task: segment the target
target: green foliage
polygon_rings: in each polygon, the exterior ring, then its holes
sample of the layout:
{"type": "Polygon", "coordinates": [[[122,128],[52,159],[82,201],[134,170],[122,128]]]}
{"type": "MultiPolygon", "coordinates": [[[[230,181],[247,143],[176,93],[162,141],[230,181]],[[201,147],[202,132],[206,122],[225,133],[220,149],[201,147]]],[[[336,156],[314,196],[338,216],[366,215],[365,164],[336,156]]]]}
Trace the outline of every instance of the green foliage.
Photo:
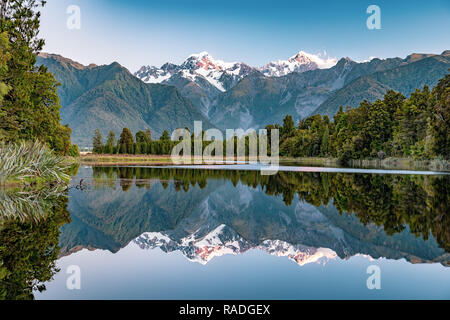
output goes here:
{"type": "Polygon", "coordinates": [[[164,130],[162,136],[160,138],[161,141],[169,141],[170,139],[170,138],[169,134],[167,130],[164,130]]]}
{"type": "Polygon", "coordinates": [[[22,142],[19,144],[0,144],[0,184],[10,181],[23,181],[38,178],[48,182],[59,183],[66,183],[69,179],[67,172],[68,167],[64,158],[55,154],[39,141],[32,142],[22,142]]]}
{"type": "Polygon", "coordinates": [[[61,185],[51,188],[43,188],[39,189],[35,188],[26,188],[19,191],[10,188],[8,189],[0,189],[0,224],[6,220],[18,220],[22,222],[32,222],[37,224],[47,219],[52,212],[55,206],[61,200],[67,199],[67,189],[65,185],[61,185]]]}
{"type": "Polygon", "coordinates": [[[67,154],[71,146],[70,137],[71,131],[68,126],[61,125],[60,111],[60,104],[56,89],[58,84],[53,75],[44,67],[35,67],[37,53],[43,48],[44,41],[38,38],[40,19],[39,7],[45,4],[45,1],[27,0],[10,0],[5,3],[5,9],[0,20],[0,94],[3,100],[0,106],[0,141],[9,142],[17,142],[21,140],[33,140],[38,139],[60,154],[67,154]],[[8,37],[8,43],[5,42],[5,37],[8,37]]]}
{"type": "Polygon", "coordinates": [[[147,154],[148,152],[149,147],[151,143],[151,136],[150,131],[148,128],[146,132],[140,131],[139,130],[136,134],[136,143],[135,154],[147,154]]]}
{"type": "Polygon", "coordinates": [[[67,192],[62,194],[50,193],[4,194],[0,191],[1,204],[0,209],[0,300],[17,300],[34,299],[33,291],[43,292],[46,288],[44,283],[51,280],[58,270],[56,263],[60,249],[59,245],[60,227],[70,218],[67,209],[67,192]],[[26,213],[30,215],[17,217],[17,213],[26,213]],[[8,216],[8,212],[15,213],[8,216]]]}
{"type": "Polygon", "coordinates": [[[290,137],[286,138],[286,135],[282,135],[281,141],[280,152],[281,156],[302,157],[308,157],[325,156],[329,155],[330,149],[330,133],[333,129],[333,125],[327,116],[323,117],[320,115],[317,115],[301,120],[296,130],[291,132],[290,137]]]}
{"type": "Polygon", "coordinates": [[[436,155],[440,155],[446,159],[450,159],[450,74],[438,82],[432,93],[432,98],[434,106],[430,120],[428,130],[430,137],[428,140],[430,144],[430,153],[436,155]]]}
{"type": "Polygon", "coordinates": [[[116,137],[115,132],[111,130],[108,134],[106,143],[104,147],[104,151],[103,152],[107,154],[114,154],[116,150],[116,137]]]}
{"type": "Polygon", "coordinates": [[[146,129],[145,133],[146,137],[148,140],[149,141],[151,141],[152,140],[151,135],[151,131],[150,129],[146,129]]]}
{"type": "MultiPolygon", "coordinates": [[[[398,59],[394,65],[381,69],[377,66],[373,65],[373,70],[351,81],[351,77],[346,77],[347,85],[340,89],[333,92],[328,99],[319,106],[314,113],[327,114],[331,117],[338,110],[339,106],[349,106],[353,108],[358,107],[361,101],[366,100],[373,102],[377,100],[382,100],[388,91],[394,91],[402,93],[404,95],[408,95],[417,88],[422,88],[425,86],[433,87],[437,85],[438,81],[448,73],[450,62],[450,56],[447,51],[441,55],[424,56],[417,60],[408,60],[398,59]]],[[[355,66],[353,69],[363,68],[366,67],[370,68],[372,66],[365,64],[355,66]]],[[[388,62],[397,59],[385,59],[380,61],[388,62]]],[[[373,64],[373,62],[368,63],[373,64]]]]}
{"type": "Polygon", "coordinates": [[[387,91],[383,100],[377,100],[372,103],[366,100],[360,103],[359,107],[345,111],[341,107],[334,117],[334,123],[329,122],[328,116],[314,115],[300,121],[296,131],[292,131],[291,117],[287,116],[283,122],[281,141],[280,154],[284,156],[299,157],[337,157],[344,163],[352,159],[376,158],[382,159],[388,156],[423,158],[450,158],[450,131],[449,127],[450,109],[450,75],[446,75],[431,92],[426,85],[422,90],[415,90],[407,100],[403,95],[392,90],[387,91]]]}
{"type": "Polygon", "coordinates": [[[291,137],[294,133],[295,129],[295,125],[291,115],[287,115],[284,119],[283,121],[283,125],[281,129],[281,138],[287,138],[291,137]]]}
{"type": "MultiPolygon", "coordinates": [[[[8,62],[11,58],[9,42],[8,36],[6,32],[2,32],[4,33],[0,33],[0,103],[4,102],[3,101],[3,97],[8,93],[11,88],[4,81],[7,75],[8,71],[8,62]]],[[[0,118],[2,115],[0,112],[0,118]]],[[[0,139],[1,137],[1,131],[0,133],[0,139]]],[[[5,113],[2,114],[5,115],[5,113]]]]}
{"type": "Polygon", "coordinates": [[[79,145],[72,144],[68,152],[68,156],[73,157],[78,157],[80,156],[80,152],[78,146],[79,145]]]}
{"type": "Polygon", "coordinates": [[[120,138],[118,144],[118,152],[122,154],[133,154],[134,152],[134,145],[133,136],[129,128],[124,128],[120,136],[120,138]]]}
{"type": "Polygon", "coordinates": [[[101,154],[104,150],[103,139],[99,129],[96,129],[94,133],[93,142],[92,140],[93,149],[93,153],[101,154]]]}

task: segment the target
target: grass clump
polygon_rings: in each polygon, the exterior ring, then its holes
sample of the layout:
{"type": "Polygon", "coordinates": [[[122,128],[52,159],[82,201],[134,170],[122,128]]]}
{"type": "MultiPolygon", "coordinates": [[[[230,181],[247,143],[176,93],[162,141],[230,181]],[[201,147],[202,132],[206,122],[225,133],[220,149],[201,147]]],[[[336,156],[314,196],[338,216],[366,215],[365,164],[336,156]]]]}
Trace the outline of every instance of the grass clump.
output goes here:
{"type": "Polygon", "coordinates": [[[33,142],[22,142],[18,144],[4,144],[0,143],[0,185],[13,184],[18,182],[27,183],[67,183],[71,177],[67,173],[69,166],[65,158],[54,154],[47,146],[38,141],[33,142]]]}
{"type": "Polygon", "coordinates": [[[37,190],[21,191],[12,190],[10,191],[0,189],[0,227],[3,221],[8,220],[17,219],[22,222],[29,221],[36,223],[46,219],[48,215],[56,210],[54,209],[67,201],[67,190],[62,184],[54,188],[45,188],[37,190]]]}

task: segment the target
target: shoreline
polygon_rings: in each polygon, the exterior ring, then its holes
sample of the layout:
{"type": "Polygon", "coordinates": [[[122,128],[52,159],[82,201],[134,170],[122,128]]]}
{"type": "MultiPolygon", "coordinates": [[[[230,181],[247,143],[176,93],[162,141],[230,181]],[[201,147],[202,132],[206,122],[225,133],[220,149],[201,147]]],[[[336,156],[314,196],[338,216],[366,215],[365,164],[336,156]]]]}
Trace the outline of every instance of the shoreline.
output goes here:
{"type": "MultiPolygon", "coordinates": [[[[307,158],[298,158],[280,157],[279,165],[292,166],[298,165],[303,166],[313,166],[337,168],[358,169],[374,169],[397,170],[426,171],[450,172],[450,161],[437,159],[429,160],[419,160],[411,158],[387,158],[382,160],[378,159],[370,159],[352,160],[346,165],[341,165],[337,158],[319,158],[315,157],[307,158]]],[[[174,164],[171,159],[170,155],[117,155],[103,154],[99,155],[93,154],[82,154],[79,159],[79,165],[102,166],[138,166],[142,165],[159,166],[171,166],[175,165],[192,166],[199,164],[174,164]]],[[[242,164],[250,159],[248,158],[240,158],[234,160],[242,163],[211,163],[214,159],[207,159],[201,165],[226,165],[242,164]]]]}

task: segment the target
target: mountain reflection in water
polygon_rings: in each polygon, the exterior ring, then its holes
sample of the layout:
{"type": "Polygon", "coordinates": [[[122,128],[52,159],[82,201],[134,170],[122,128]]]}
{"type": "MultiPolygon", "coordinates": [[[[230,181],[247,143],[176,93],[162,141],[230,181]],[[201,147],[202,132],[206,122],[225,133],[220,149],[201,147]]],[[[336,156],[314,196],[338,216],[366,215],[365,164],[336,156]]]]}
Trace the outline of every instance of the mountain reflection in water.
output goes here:
{"type": "MultiPolygon", "coordinates": [[[[276,256],[288,258],[300,266],[363,255],[373,259],[405,259],[410,264],[439,264],[445,267],[450,266],[450,254],[449,175],[421,175],[325,172],[304,172],[284,171],[272,176],[262,176],[259,171],[245,170],[197,170],[176,168],[106,167],[82,167],[73,178],[69,191],[44,190],[28,194],[0,191],[0,299],[32,299],[36,293],[44,291],[54,280],[65,289],[65,279],[60,277],[58,266],[62,260],[85,248],[106,250],[116,254],[133,246],[143,249],[160,249],[164,252],[181,252],[187,259],[204,265],[219,256],[244,253],[254,249],[276,256]]],[[[100,258],[104,251],[97,251],[100,258]]]]}
{"type": "Polygon", "coordinates": [[[413,263],[435,263],[449,264],[450,237],[449,196],[449,175],[389,175],[318,172],[281,172],[272,176],[262,176],[258,171],[204,170],[192,170],[181,168],[96,167],[81,169],[75,183],[82,177],[87,185],[85,190],[71,189],[69,206],[72,222],[63,226],[60,240],[63,256],[84,248],[109,250],[115,253],[132,241],[144,249],[159,248],[166,252],[180,251],[190,260],[205,264],[216,256],[241,253],[256,247],[276,256],[286,256],[301,265],[337,257],[344,259],[360,254],[374,258],[405,259],[413,263]]]}

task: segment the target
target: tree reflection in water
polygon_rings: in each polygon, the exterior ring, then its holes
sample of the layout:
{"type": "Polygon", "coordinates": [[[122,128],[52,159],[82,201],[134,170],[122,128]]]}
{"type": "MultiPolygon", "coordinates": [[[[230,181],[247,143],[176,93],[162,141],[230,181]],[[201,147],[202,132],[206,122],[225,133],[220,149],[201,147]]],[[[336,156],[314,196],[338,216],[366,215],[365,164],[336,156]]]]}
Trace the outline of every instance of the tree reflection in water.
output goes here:
{"type": "Polygon", "coordinates": [[[426,240],[432,235],[446,252],[450,252],[450,175],[426,175],[362,174],[306,172],[281,172],[272,176],[261,176],[258,171],[213,170],[192,170],[171,168],[111,167],[93,167],[94,182],[100,187],[106,180],[113,184],[116,178],[120,180],[123,191],[128,191],[133,184],[140,188],[144,187],[150,189],[150,180],[155,179],[160,181],[165,189],[168,185],[168,181],[173,181],[175,190],[188,192],[191,187],[198,186],[201,190],[206,187],[209,179],[230,180],[235,187],[240,183],[251,188],[262,188],[267,195],[282,197],[285,204],[290,207],[296,194],[299,199],[317,207],[322,205],[326,206],[332,203],[340,214],[354,214],[364,226],[372,223],[383,227],[387,234],[391,235],[401,232],[408,227],[411,233],[426,240]]]}
{"type": "Polygon", "coordinates": [[[58,271],[56,264],[60,249],[59,245],[60,227],[70,221],[67,205],[68,201],[67,191],[54,189],[29,192],[0,191],[0,299],[15,300],[34,299],[33,291],[42,291],[46,289],[44,282],[50,281],[58,271]]]}

